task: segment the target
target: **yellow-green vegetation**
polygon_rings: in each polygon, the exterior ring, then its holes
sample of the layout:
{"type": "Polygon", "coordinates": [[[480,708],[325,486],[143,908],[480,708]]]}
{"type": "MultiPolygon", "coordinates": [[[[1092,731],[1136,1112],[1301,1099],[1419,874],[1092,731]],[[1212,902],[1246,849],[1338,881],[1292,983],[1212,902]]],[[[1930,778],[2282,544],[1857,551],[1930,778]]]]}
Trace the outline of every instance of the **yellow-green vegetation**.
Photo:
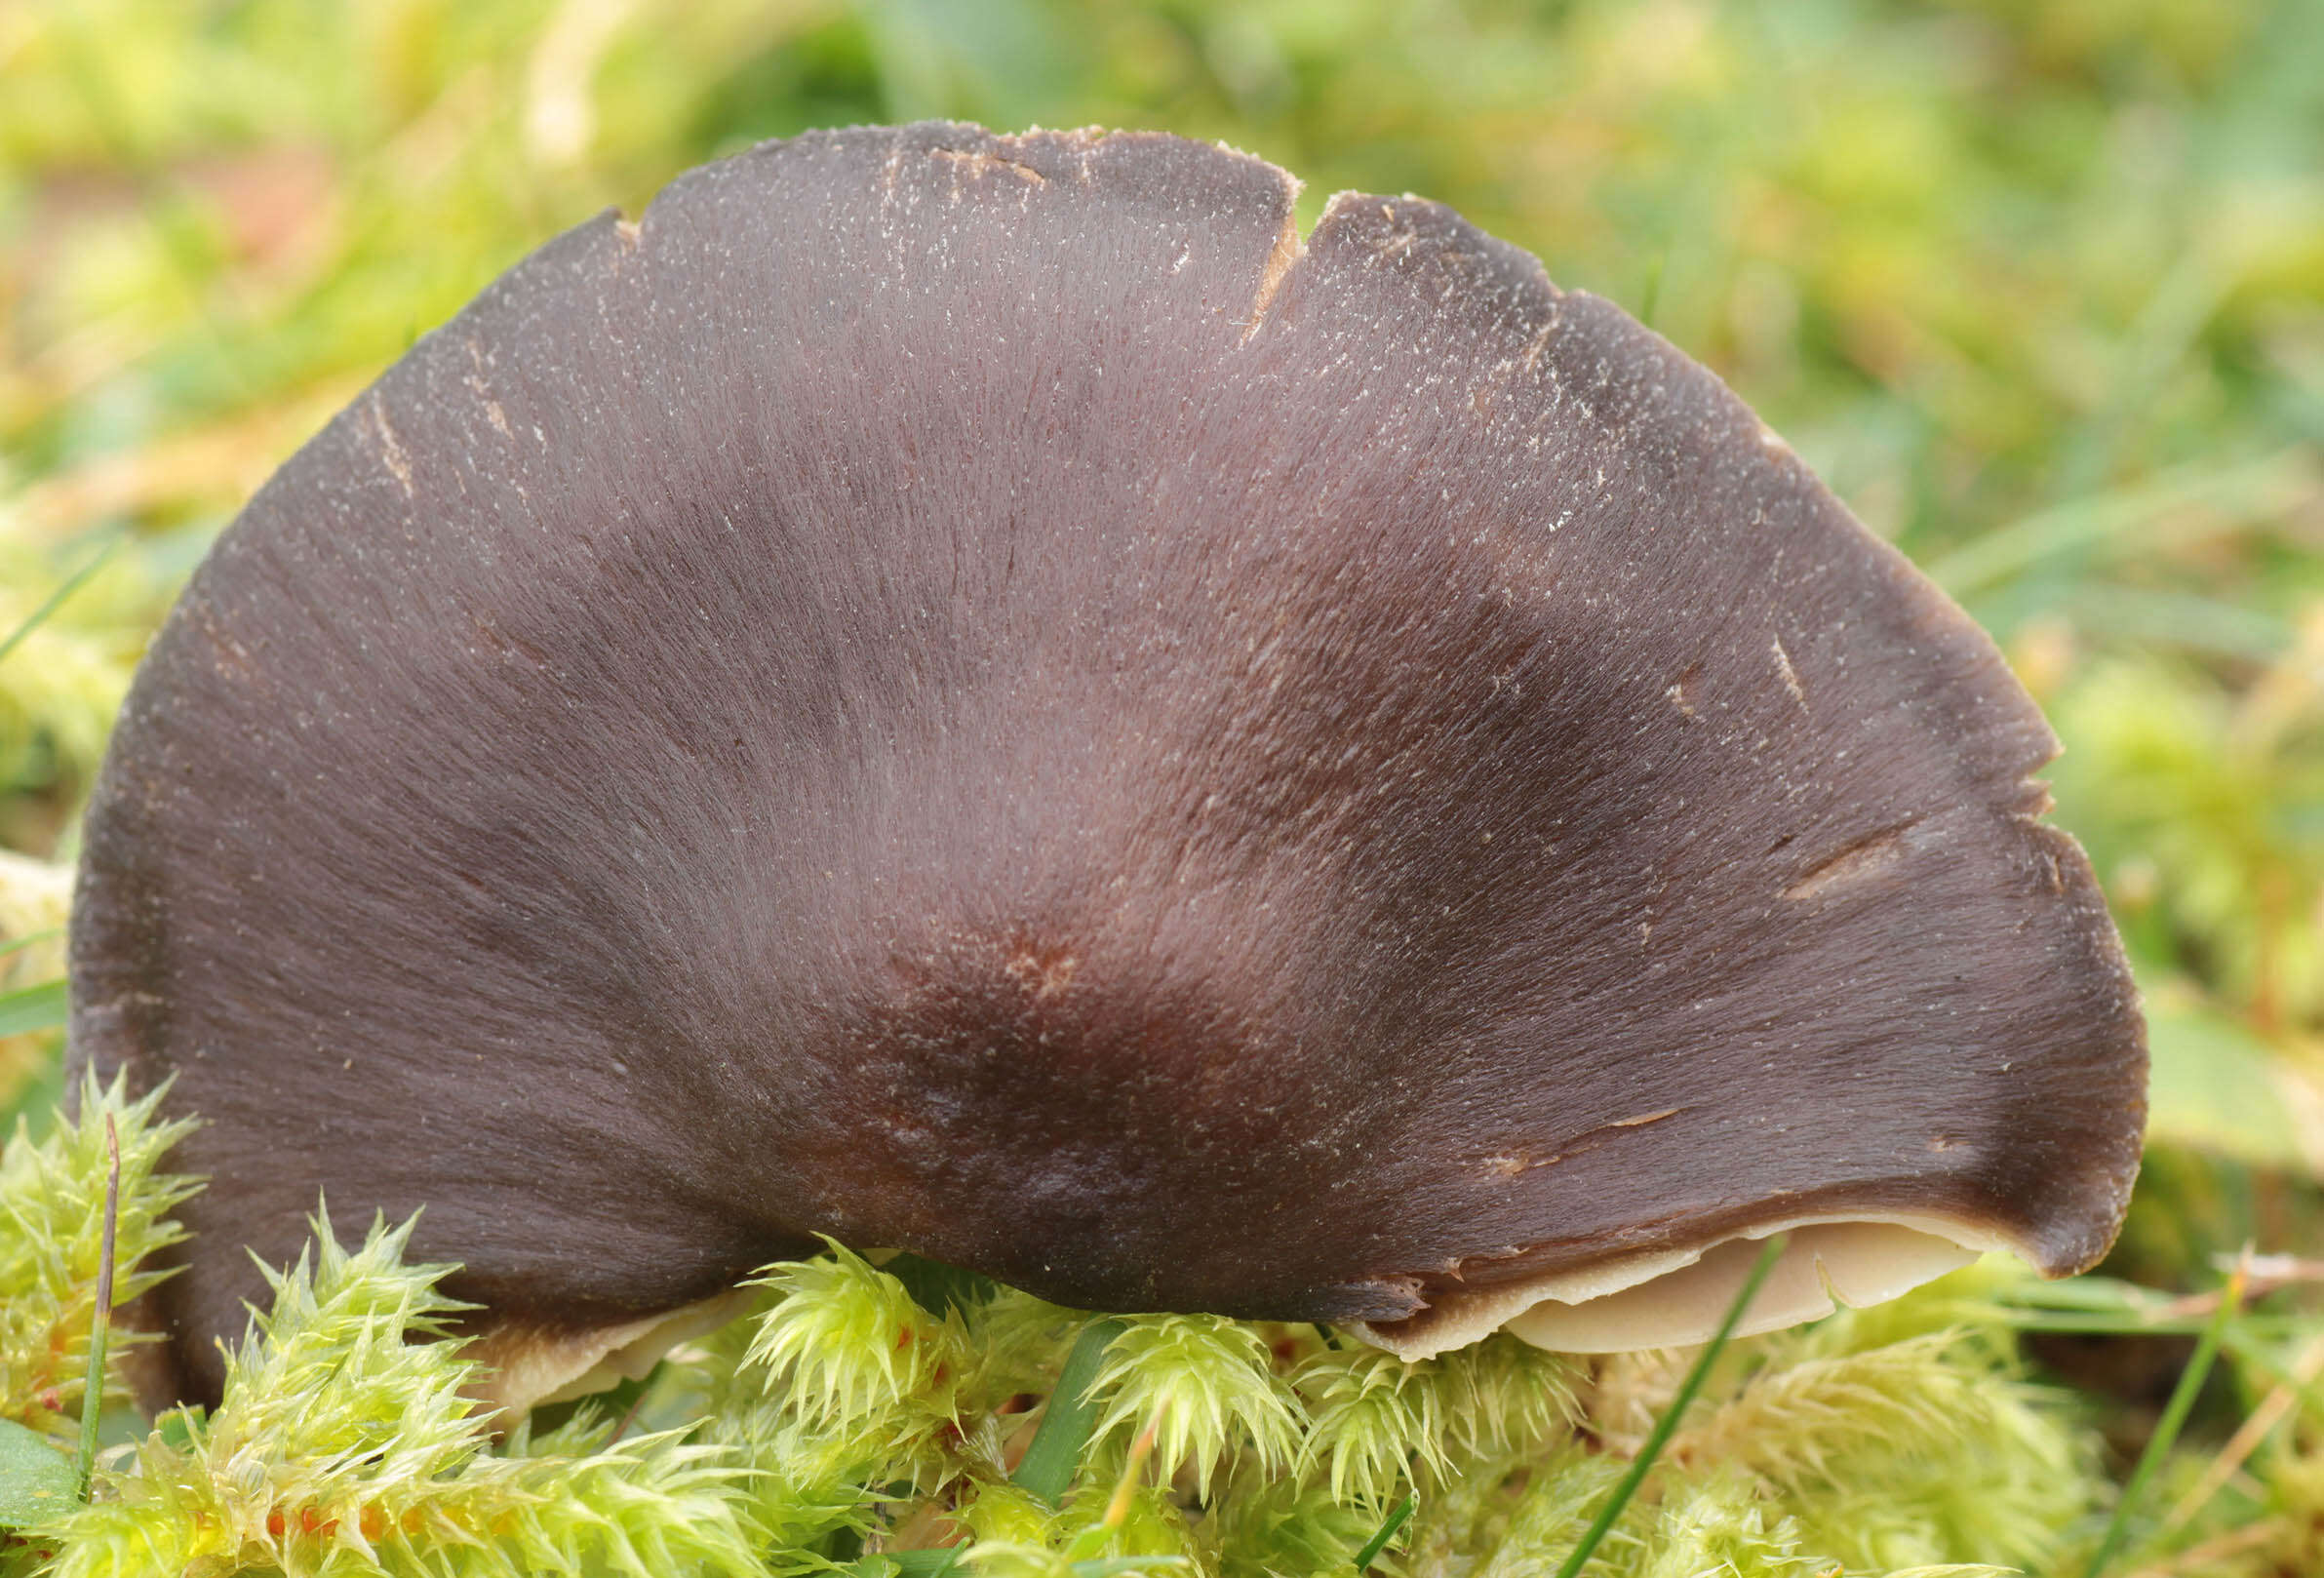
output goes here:
{"type": "MultiPolygon", "coordinates": [[[[0,1417],[70,1453],[93,1296],[104,1151],[89,1118],[59,1125],[61,943],[78,809],[139,649],[189,568],[253,487],[367,379],[532,246],[610,204],[634,209],[681,168],[804,127],[954,114],[999,126],[1133,124],[1226,139],[1303,175],[1307,217],[1335,187],[1425,193],[1542,256],[1555,279],[1608,295],[1719,371],[1848,500],[1991,628],[2059,729],[2058,817],[2089,846],[2149,999],[2156,1068],[2151,1160],[2108,1276],[2048,1287],[1986,1266],[1894,1306],[1727,1349],[1589,1572],[1678,1578],[1891,1571],[1976,1560],[2080,1578],[2114,1529],[2110,1575],[2283,1578],[2324,1571],[2324,0],[1195,0],[1105,5],[1059,0],[17,0],[0,8],[0,1103],[26,1123],[0,1163],[0,1417]],[[2205,1329],[2221,1357],[2132,1497],[2121,1495],[2205,1329]],[[2226,1302],[2227,1265],[2247,1243],[2259,1253],[2226,1302]]],[[[1675,1393],[1683,1357],[1558,1361],[1505,1341],[1413,1369],[1315,1330],[1152,1317],[1104,1327],[982,1284],[837,1255],[769,1271],[757,1316],[689,1349],[638,1395],[499,1443],[459,1405],[457,1349],[402,1342],[452,1315],[389,1225],[295,1272],[217,1416],[148,1429],[117,1407],[94,1503],[49,1534],[0,1547],[19,1570],[294,1572],[934,1570],[918,1552],[972,1545],[979,1572],[1211,1571],[1342,1574],[1407,1503],[1380,1570],[1459,1578],[1554,1571],[1675,1393]],[[1070,1415],[1080,1436],[1035,1460],[1061,1499],[1007,1475],[1046,1421],[1070,1415]]],[[[168,1130],[121,1108],[123,1296],[169,1232],[168,1130]]]]}
{"type": "MultiPolygon", "coordinates": [[[[319,1213],[313,1256],[274,1278],[274,1301],[230,1361],[221,1406],[207,1415],[173,1413],[106,1458],[93,1499],[33,1523],[0,1554],[15,1573],[564,1574],[928,1574],[953,1561],[979,1573],[1342,1574],[1407,1497],[1416,1511],[1381,1568],[1407,1573],[1553,1572],[1603,1503],[1640,1426],[1670,1409],[1681,1367],[1667,1354],[1582,1363],[1504,1337],[1414,1365],[1310,1327],[1183,1316],[1094,1318],[902,1257],[884,1270],[847,1251],[768,1269],[756,1312],[672,1359],[617,1405],[583,1404],[556,1428],[498,1440],[460,1392],[470,1370],[444,1325],[459,1310],[433,1285],[449,1267],[404,1263],[407,1229],[375,1223],[349,1251],[319,1213]],[[1068,1437],[1055,1484],[1041,1483],[1034,1443],[1056,1429],[1068,1437]]],[[[1962,1549],[2034,1565],[2088,1544],[2101,1492],[2094,1440],[2067,1396],[2029,1383],[2012,1358],[2010,1274],[1989,1271],[1903,1305],[1726,1351],[1657,1464],[1654,1482],[1583,1570],[1594,1578],[1752,1578],[1912,1571],[1962,1549]]],[[[78,1112],[0,1173],[0,1218],[31,1267],[11,1276],[3,1362],[11,1375],[89,1317],[107,1114],[123,1135],[122,1262],[169,1242],[166,1213],[189,1186],[154,1168],[175,1130],[91,1085],[78,1112]]],[[[62,1452],[69,1424],[56,1404],[8,1402],[62,1452]]]]}

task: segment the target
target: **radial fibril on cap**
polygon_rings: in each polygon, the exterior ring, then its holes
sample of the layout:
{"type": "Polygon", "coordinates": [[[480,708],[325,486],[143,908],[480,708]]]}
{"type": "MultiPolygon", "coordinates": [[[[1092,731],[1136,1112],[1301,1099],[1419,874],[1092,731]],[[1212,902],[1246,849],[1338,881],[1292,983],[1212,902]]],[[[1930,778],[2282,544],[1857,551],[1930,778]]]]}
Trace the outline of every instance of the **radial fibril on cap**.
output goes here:
{"type": "MultiPolygon", "coordinates": [[[[605,217],[549,243],[408,354],[263,488],[195,577],[138,678],[92,810],[75,927],[74,1049],[207,1119],[182,1164],[212,1175],[183,1271],[160,1294],[189,1392],[205,1393],[259,1282],[241,1247],[288,1260],[319,1191],[345,1222],[424,1209],[413,1252],[457,1263],[502,1356],[560,1352],[580,1368],[815,1237],[911,1248],[1074,1305],[1353,1322],[1406,1349],[1500,1297],[1522,1308],[1650,1267],[1693,1309],[1734,1242],[1784,1224],[1886,1223],[2073,1271],[2111,1240],[2137,1164],[2145,1056],[2128,978],[2089,869],[2029,779],[2056,743],[1987,640],[1897,554],[1871,538],[1713,376],[1634,322],[1432,203],[1341,195],[1299,248],[1289,178],[1255,159],[1168,138],[922,127],[804,136],[683,177],[632,226],[605,217]]],[[[1841,1292],[1897,1281],[1823,1224],[1797,1236],[1841,1292]]],[[[1581,1331],[1513,1308],[1520,1332],[1581,1331]]]]}

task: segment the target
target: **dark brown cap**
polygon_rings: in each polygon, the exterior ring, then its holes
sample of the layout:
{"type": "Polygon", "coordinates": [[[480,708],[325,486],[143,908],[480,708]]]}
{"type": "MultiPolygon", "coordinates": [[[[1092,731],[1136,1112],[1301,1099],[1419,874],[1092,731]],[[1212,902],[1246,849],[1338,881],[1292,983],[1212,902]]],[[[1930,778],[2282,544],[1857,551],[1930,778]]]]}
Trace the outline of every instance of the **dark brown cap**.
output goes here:
{"type": "Polygon", "coordinates": [[[244,1250],[290,1259],[320,1192],[342,1224],[424,1209],[413,1252],[464,1265],[450,1290],[487,1305],[503,1356],[557,1351],[567,1375],[814,1238],[912,1248],[1073,1305],[1349,1322],[1416,1354],[1504,1320],[1569,1347],[1623,1332],[1676,1341],[1679,1307],[1713,1298],[1740,1239],[1801,1224],[1806,1298],[1888,1291],[1965,1246],[2009,1246],[2050,1274],[2087,1267],[2114,1235],[2139,1158],[2145,1053],[2130,980],[2091,872],[2030,777],[2057,746],[1987,637],[1847,512],[1714,377],[1624,315],[1431,202],[1342,194],[1301,247],[1288,176],[1247,156],[1170,138],[920,127],[803,136],[685,176],[634,225],[606,216],[544,246],[392,368],[264,487],[200,570],[138,674],[91,811],[74,934],[74,1053],[207,1119],[179,1164],[208,1173],[183,1269],[159,1294],[194,1395],[262,1286],[244,1250]]]}

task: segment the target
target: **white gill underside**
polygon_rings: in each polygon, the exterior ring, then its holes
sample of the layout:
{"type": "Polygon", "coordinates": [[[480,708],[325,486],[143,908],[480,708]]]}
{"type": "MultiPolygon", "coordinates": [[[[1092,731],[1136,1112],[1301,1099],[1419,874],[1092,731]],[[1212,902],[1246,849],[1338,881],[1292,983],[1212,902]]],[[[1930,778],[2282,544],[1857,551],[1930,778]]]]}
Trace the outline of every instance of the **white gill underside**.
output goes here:
{"type": "MultiPolygon", "coordinates": [[[[1357,1322],[1359,1335],[1410,1361],[1470,1345],[1503,1327],[1536,1346],[1568,1353],[1596,1353],[1697,1344],[1711,1339],[1741,1289],[1765,1239],[1788,1231],[1789,1246],[1736,1327],[1737,1336],[1770,1331],[1829,1315],[1839,1305],[1862,1307],[1886,1301],[2008,1243],[1989,1232],[1940,1218],[1903,1215],[1877,1218],[1795,1218],[1749,1228],[1727,1240],[1695,1248],[1643,1254],[1438,1300],[1434,1319],[1408,1337],[1357,1322]]],[[[552,1337],[504,1329],[481,1340],[468,1355],[484,1363],[470,1394],[512,1420],[532,1406],[605,1390],[624,1378],[642,1378],[667,1350],[742,1313],[749,1295],[741,1290],[635,1322],[552,1337]]]]}
{"type": "Polygon", "coordinates": [[[463,1355],[480,1365],[475,1379],[464,1389],[469,1397],[511,1423],[532,1407],[606,1391],[625,1380],[643,1380],[673,1346],[713,1330],[744,1313],[752,1300],[749,1288],[735,1288],[703,1301],[634,1322],[568,1333],[547,1334],[505,1325],[476,1341],[463,1355]]]}
{"type": "Polygon", "coordinates": [[[1861,1307],[1884,1302],[1976,1259],[1981,1252],[2012,1247],[1992,1233],[1942,1218],[1901,1215],[1875,1218],[1796,1218],[1750,1227],[1724,1241],[1695,1248],[1646,1253],[1437,1300],[1432,1318],[1409,1336],[1358,1323],[1357,1333],[1409,1361],[1466,1346],[1501,1328],[1540,1347],[1569,1353],[1602,1353],[1708,1342],[1740,1293],[1765,1239],[1789,1232],[1786,1249],[1734,1330],[1737,1336],[1766,1332],[1827,1316],[1838,1306],[1861,1307]]]}

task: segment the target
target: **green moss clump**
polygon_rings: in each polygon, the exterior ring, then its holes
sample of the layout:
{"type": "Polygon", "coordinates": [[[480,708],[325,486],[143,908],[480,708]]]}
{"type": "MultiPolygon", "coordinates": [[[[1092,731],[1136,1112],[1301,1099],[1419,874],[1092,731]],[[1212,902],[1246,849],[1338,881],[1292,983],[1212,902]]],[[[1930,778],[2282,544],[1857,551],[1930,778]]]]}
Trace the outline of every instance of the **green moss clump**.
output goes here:
{"type": "MultiPolygon", "coordinates": [[[[212,1575],[623,1574],[1104,1575],[1140,1571],[1215,1578],[1348,1573],[1385,1526],[1396,1526],[1373,1565],[1401,1578],[1515,1578],[1556,1570],[1677,1383],[1676,1355],[1562,1358],[1504,1337],[1414,1364],[1310,1326],[1174,1315],[1093,1318],[901,1256],[883,1266],[847,1249],[767,1269],[752,1313],[669,1358],[634,1394],[498,1438],[466,1394],[472,1367],[446,1329],[461,1308],[437,1290],[450,1267],[407,1262],[410,1227],[374,1223],[350,1249],[319,1212],[312,1251],[273,1280],[273,1303],[229,1361],[222,1405],[205,1418],[175,1414],[98,1467],[93,1500],[3,1546],[9,1571],[71,1578],[148,1571],[212,1575]],[[1066,1453],[1061,1495],[1017,1472],[1044,1428],[1066,1453]]],[[[2091,1436],[2016,1369],[2001,1284],[1989,1273],[1891,1307],[1730,1348],[1636,1501],[1582,1571],[1590,1578],[1804,1578],[1978,1559],[2037,1569],[2084,1535],[2104,1484],[2091,1436]]],[[[103,1118],[121,1133],[123,1289],[151,1285],[138,1262],[177,1238],[168,1212],[195,1187],[161,1164],[184,1126],[91,1085],[77,1117],[0,1161],[0,1367],[7,1416],[64,1441],[93,1304],[103,1192],[103,1118]]]]}

